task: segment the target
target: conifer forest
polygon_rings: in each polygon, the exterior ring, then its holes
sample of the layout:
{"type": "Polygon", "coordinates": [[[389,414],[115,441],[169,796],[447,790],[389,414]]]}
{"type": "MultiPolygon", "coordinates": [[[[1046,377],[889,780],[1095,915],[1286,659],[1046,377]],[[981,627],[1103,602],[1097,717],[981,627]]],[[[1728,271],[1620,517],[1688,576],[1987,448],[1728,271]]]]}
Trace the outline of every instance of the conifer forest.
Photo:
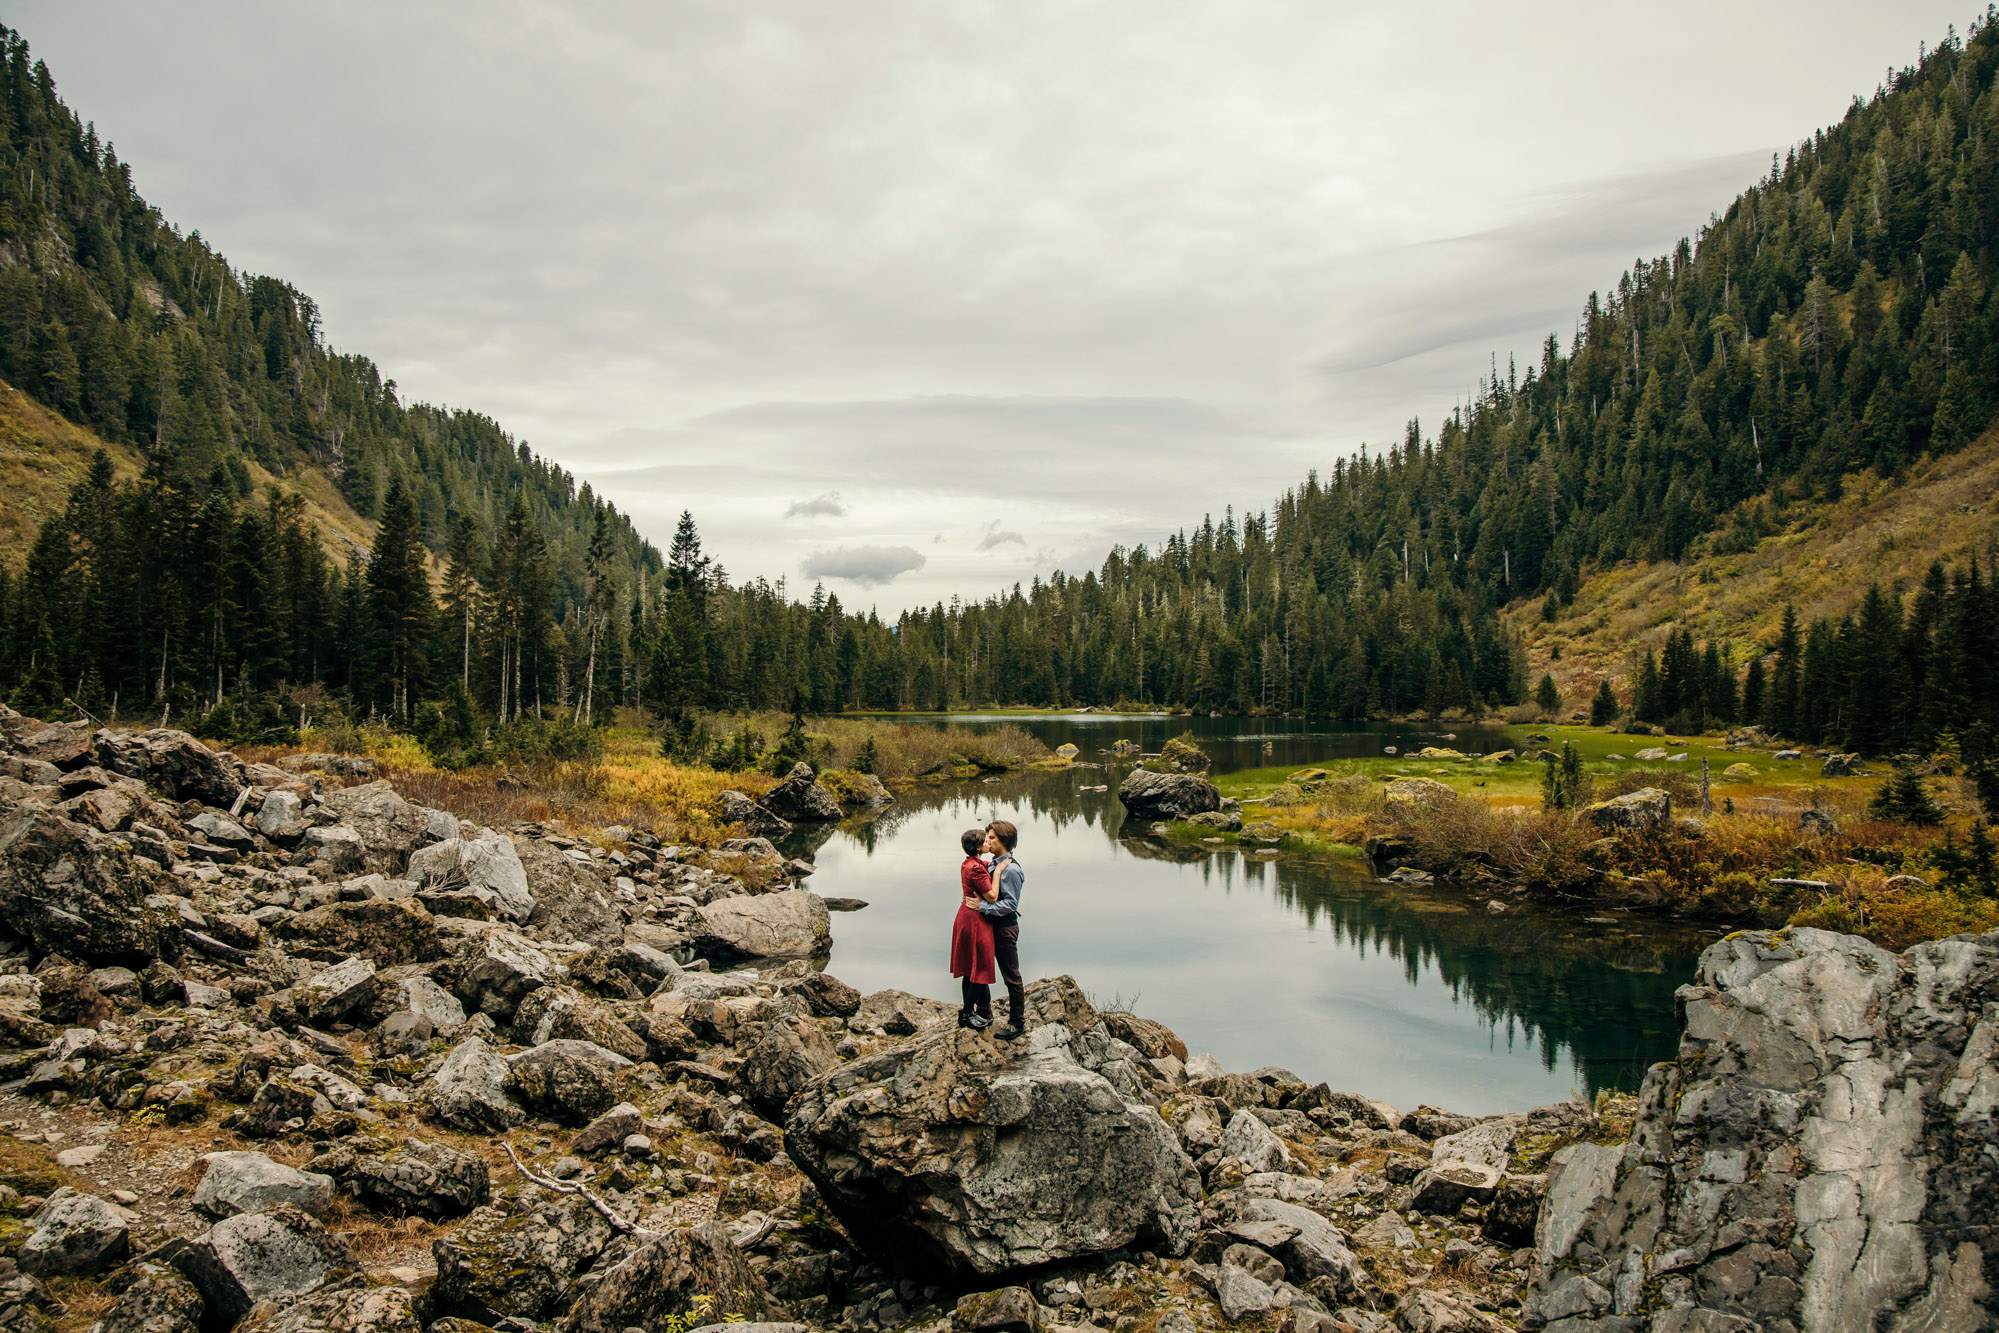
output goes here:
{"type": "MultiPolygon", "coordinates": [[[[1833,496],[1858,469],[1898,478],[1917,460],[1962,449],[1991,427],[1998,402],[1999,22],[1990,12],[1771,163],[1768,173],[1678,245],[1585,299],[1572,340],[1550,336],[1533,364],[1491,364],[1468,403],[1416,407],[1401,439],[1332,461],[1260,510],[1211,516],[1154,544],[1109,550],[1098,568],[884,618],[825,591],[732,576],[705,555],[692,513],[662,552],[607,500],[478,412],[407,402],[373,362],[328,346],[312,298],[278,278],[247,274],[143,200],[130,172],[11,31],[0,64],[0,377],[41,404],[145,459],[137,476],[101,461],[0,579],[0,676],[9,703],[34,715],[161,716],[224,740],[253,739],[333,716],[389,722],[443,748],[513,725],[588,727],[624,706],[657,716],[700,710],[1126,705],[1349,718],[1522,705],[1535,693],[1524,650],[1500,612],[1523,603],[1557,614],[1593,570],[1751,544],[1789,499],[1833,496]],[[376,529],[371,550],[340,551],[315,529],[293,480],[315,469],[376,529]]],[[[1786,624],[1775,642],[1696,642],[1684,631],[1599,694],[1596,711],[1686,725],[1757,722],[1784,736],[1882,754],[1999,727],[1999,615],[1989,551],[1970,551],[1912,587],[1878,587],[1844,620],[1786,624]]]]}

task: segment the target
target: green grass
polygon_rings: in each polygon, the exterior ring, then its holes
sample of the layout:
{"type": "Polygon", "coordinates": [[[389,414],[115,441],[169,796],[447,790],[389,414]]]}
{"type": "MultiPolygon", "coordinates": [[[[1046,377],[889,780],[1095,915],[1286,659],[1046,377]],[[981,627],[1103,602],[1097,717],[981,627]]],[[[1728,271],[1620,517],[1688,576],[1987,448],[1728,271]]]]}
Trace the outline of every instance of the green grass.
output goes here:
{"type": "MultiPolygon", "coordinates": [[[[1641,736],[1576,725],[1547,725],[1509,728],[1508,739],[1525,750],[1546,749],[1559,754],[1564,741],[1574,745],[1583,757],[1586,772],[1601,779],[1639,769],[1677,772],[1698,781],[1701,758],[1707,758],[1717,799],[1736,789],[1754,795],[1771,789],[1870,784],[1869,778],[1819,779],[1820,760],[1777,761],[1767,752],[1727,751],[1721,736],[1641,736]],[[1638,750],[1656,747],[1689,757],[1678,762],[1635,760],[1638,750]],[[1724,780],[1723,772],[1735,763],[1747,763],[1758,771],[1754,779],[1724,780]],[[1546,744],[1529,743],[1528,735],[1547,735],[1546,744]]],[[[1316,765],[1338,775],[1361,774],[1371,780],[1405,776],[1432,778],[1462,793],[1507,802],[1538,803],[1545,765],[1526,757],[1509,764],[1464,760],[1417,759],[1408,755],[1384,756],[1335,760],[1316,765]]],[[[1216,783],[1224,795],[1246,800],[1267,796],[1305,766],[1288,765],[1244,770],[1219,776],[1216,783]]]]}

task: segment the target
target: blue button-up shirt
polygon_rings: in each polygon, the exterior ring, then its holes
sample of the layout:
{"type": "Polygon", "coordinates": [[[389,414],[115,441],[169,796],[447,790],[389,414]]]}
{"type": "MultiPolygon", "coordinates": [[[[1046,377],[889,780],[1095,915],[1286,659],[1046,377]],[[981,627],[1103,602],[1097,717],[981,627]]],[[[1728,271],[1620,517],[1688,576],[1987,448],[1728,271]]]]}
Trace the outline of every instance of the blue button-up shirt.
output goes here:
{"type": "Polygon", "coordinates": [[[999,894],[995,902],[981,904],[978,909],[983,914],[996,917],[1015,915],[1020,911],[1020,894],[1024,879],[1024,871],[1016,859],[1010,854],[1004,858],[998,873],[999,894]]]}

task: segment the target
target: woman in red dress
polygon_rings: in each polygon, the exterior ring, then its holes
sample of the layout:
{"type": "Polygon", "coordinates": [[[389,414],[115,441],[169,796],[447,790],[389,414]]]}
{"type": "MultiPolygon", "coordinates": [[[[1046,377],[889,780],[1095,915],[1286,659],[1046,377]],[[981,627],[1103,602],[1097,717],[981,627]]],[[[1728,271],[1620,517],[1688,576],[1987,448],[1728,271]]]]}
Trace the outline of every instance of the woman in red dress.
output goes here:
{"type": "Polygon", "coordinates": [[[958,1025],[980,1031],[992,1025],[991,986],[996,977],[993,928],[985,916],[964,904],[965,899],[974,898],[989,902],[997,899],[998,889],[992,882],[988,865],[978,856],[986,838],[983,830],[967,830],[960,839],[966,856],[961,865],[961,901],[953,925],[950,952],[951,975],[960,978],[963,1000],[958,1025]]]}

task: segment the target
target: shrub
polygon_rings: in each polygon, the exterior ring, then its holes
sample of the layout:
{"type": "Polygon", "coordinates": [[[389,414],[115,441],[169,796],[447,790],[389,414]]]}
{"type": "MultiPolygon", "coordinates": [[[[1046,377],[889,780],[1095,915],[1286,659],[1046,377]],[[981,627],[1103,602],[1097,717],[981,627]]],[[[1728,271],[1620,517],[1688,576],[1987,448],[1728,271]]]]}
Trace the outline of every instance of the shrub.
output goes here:
{"type": "Polygon", "coordinates": [[[1897,763],[1891,776],[1881,787],[1869,808],[1869,813],[1878,818],[1923,826],[1933,826],[1941,823],[1943,815],[1924,787],[1921,773],[1912,763],[1897,763]]]}

